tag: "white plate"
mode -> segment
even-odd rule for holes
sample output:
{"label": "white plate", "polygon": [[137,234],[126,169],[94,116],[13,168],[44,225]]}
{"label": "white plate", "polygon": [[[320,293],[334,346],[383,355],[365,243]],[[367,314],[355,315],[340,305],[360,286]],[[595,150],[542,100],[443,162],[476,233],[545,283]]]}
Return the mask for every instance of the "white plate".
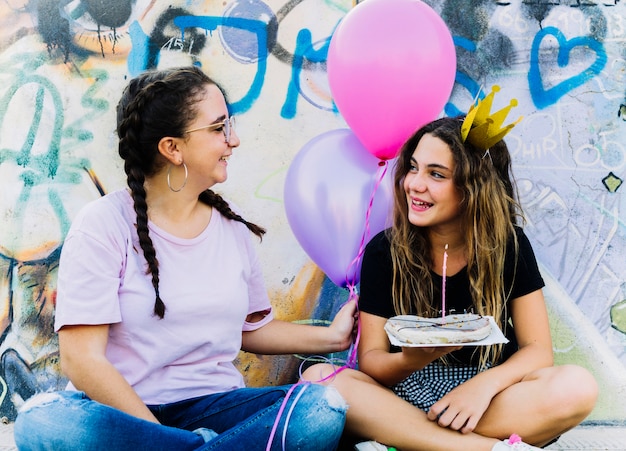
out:
{"label": "white plate", "polygon": [[[491,332],[487,337],[481,340],[477,341],[461,343],[430,343],[420,344],[404,342],[400,340],[387,331],[387,334],[392,345],[400,347],[441,347],[448,346],[446,347],[455,346],[480,346],[503,343],[508,343],[508,339],[504,335],[491,316],[485,316],[488,318],[491,325]],[[417,317],[410,315],[401,315],[394,317],[394,319],[415,321]]]}

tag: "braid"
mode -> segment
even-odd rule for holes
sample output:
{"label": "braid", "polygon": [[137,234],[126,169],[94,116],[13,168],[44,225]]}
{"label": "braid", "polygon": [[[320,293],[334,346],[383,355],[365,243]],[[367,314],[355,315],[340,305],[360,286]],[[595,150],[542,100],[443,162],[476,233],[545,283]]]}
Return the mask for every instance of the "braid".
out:
{"label": "braid", "polygon": [[146,197],[146,193],[144,187],[144,174],[140,171],[134,170],[130,170],[127,178],[127,182],[131,190],[137,222],[136,226],[139,239],[139,243],[142,249],[148,265],[147,273],[151,273],[152,277],[152,284],[155,290],[155,298],[154,312],[159,318],[163,318],[165,313],[165,305],[160,297],[159,290],[159,279],[158,262],[152,240],[149,235]]}
{"label": "braid", "polygon": [[194,118],[197,113],[193,106],[201,99],[207,85],[217,85],[197,67],[182,68],[157,71],[148,71],[131,80],[125,90],[117,106],[117,133],[119,138],[118,149],[119,155],[124,161],[124,169],[127,176],[127,184],[130,189],[136,215],[136,227],[140,245],[147,263],[146,274],[151,274],[155,295],[154,314],[160,318],[164,318],[166,307],[159,294],[159,264],[153,243],[149,235],[148,220],[148,208],[144,183],[146,178],[155,174],[164,164],[158,150],[158,144],[163,136],[183,136],[185,128]]}
{"label": "braid", "polygon": [[240,222],[246,225],[249,230],[261,239],[266,232],[265,229],[253,223],[247,221],[232,210],[227,202],[218,194],[209,189],[208,189],[200,193],[199,200],[204,203],[215,208],[226,218]]}
{"label": "braid", "polygon": [[148,266],[146,273],[152,275],[152,284],[155,290],[155,299],[154,312],[159,318],[163,318],[165,313],[165,305],[160,297],[159,288],[159,277],[158,262],[152,240],[149,235],[146,193],[144,185],[145,179],[145,173],[141,159],[131,150],[141,147],[136,132],[141,132],[141,112],[147,100],[148,95],[143,94],[149,90],[143,90],[136,94],[134,98],[125,109],[126,118],[121,120],[118,127],[118,132],[121,138],[118,147],[120,156],[125,160],[124,167],[127,177],[127,184],[131,191],[137,220],[136,227],[140,245]]}

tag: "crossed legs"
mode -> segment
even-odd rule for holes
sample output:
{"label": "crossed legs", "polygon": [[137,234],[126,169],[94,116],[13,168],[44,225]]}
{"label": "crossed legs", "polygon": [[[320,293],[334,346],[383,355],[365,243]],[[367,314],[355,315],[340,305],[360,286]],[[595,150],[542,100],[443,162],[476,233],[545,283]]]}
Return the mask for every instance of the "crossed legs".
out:
{"label": "crossed legs", "polygon": [[[496,396],[473,432],[464,434],[451,429],[442,427],[427,418],[425,413],[402,399],[360,371],[345,369],[324,383],[335,386],[349,404],[346,422],[346,432],[364,439],[371,439],[397,448],[403,451],[418,450],[491,450],[495,444],[513,433],[519,434],[526,442],[540,446],[579,424],[592,410],[597,396],[597,385],[591,374],[583,368],[572,365],[566,365],[541,369],[531,373],[521,381],[504,390]],[[308,369],[302,376],[308,380],[321,380],[335,370],[331,365],[317,365]]]}

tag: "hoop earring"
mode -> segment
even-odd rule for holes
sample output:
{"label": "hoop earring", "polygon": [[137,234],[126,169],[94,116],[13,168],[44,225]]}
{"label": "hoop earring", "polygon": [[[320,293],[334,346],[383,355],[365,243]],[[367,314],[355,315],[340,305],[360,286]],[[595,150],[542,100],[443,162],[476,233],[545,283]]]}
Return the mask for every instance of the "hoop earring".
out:
{"label": "hoop earring", "polygon": [[172,192],[180,192],[185,186],[187,182],[188,176],[188,170],[186,165],[183,161],[182,163],[185,173],[185,178],[180,188],[176,189],[172,188],[170,179],[171,169],[175,166],[171,164],[168,168],[167,175],[167,184],[169,188]]}

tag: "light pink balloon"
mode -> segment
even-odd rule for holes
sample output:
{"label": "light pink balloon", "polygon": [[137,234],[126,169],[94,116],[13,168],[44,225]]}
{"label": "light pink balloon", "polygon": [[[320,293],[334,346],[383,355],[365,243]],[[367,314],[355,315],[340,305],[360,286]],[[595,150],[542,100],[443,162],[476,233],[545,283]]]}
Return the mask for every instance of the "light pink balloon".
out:
{"label": "light pink balloon", "polygon": [[444,21],[430,6],[419,0],[367,0],[358,4],[344,16],[332,37],[329,47],[327,66],[330,89],[338,109],[347,123],[371,154],[383,160],[395,157],[404,141],[418,128],[438,117],[450,96],[454,83],[456,68],[456,54],[452,37]]}
{"label": "light pink balloon", "polygon": [[[290,227],[302,248],[336,285],[343,287],[360,282],[360,246],[366,243],[377,233],[390,225],[393,194],[393,162],[382,162],[368,152],[350,129],[338,129],[323,133],[308,141],[295,156],[288,169],[284,189],[284,205]],[[379,164],[387,165],[385,173],[382,169]]]}

